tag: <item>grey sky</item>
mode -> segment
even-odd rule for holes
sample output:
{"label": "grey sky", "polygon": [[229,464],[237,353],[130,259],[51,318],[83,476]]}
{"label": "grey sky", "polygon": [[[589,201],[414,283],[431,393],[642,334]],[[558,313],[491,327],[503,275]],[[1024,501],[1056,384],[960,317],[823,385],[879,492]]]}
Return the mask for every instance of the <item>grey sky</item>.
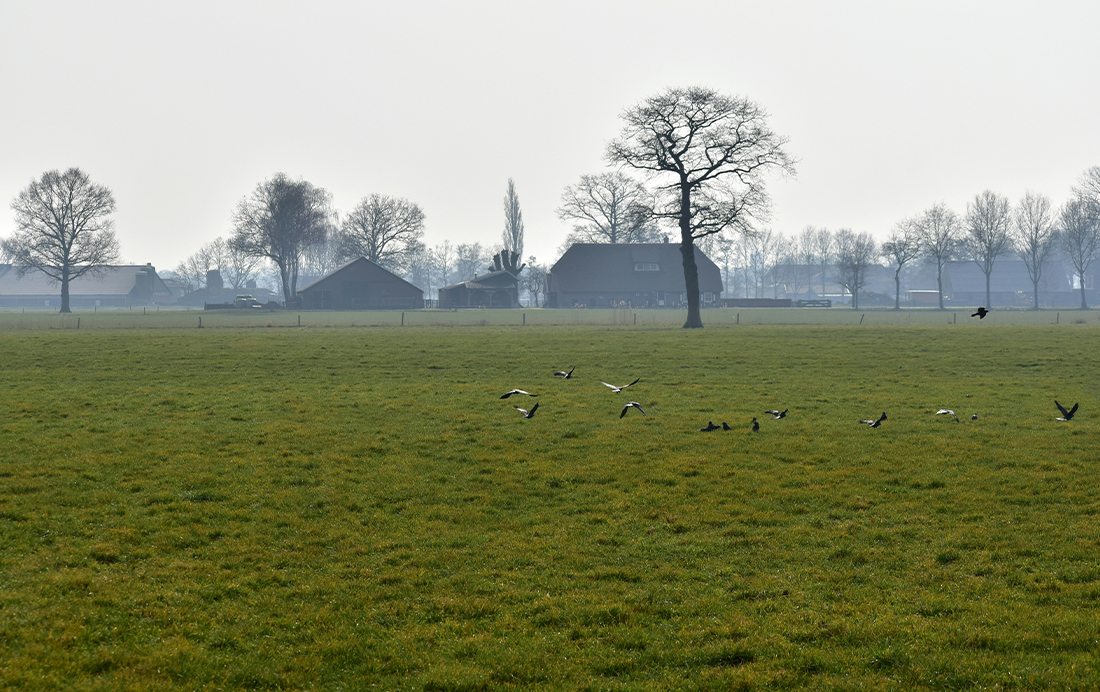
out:
{"label": "grey sky", "polygon": [[621,110],[669,86],[701,85],[761,102],[798,161],[796,178],[773,182],[774,229],[789,235],[808,224],[885,234],[895,222],[942,200],[960,212],[975,194],[989,188],[1017,200],[1027,189],[1045,193],[1061,204],[1084,169],[1100,164],[1100,60],[1096,52],[1100,2],[663,2],[653,1],[463,2],[38,2],[0,1],[0,236],[15,230],[9,201],[33,179],[48,169],[79,166],[116,193],[117,227],[124,259],[170,269],[209,240],[229,234],[231,209],[260,182],[279,170],[329,189],[342,212],[373,192],[410,198],[425,208],[428,241],[500,243],[507,178],[514,177],[526,224],[526,253],[549,262],[570,228],[554,215],[564,186],[602,169],[605,144],[619,132]]}

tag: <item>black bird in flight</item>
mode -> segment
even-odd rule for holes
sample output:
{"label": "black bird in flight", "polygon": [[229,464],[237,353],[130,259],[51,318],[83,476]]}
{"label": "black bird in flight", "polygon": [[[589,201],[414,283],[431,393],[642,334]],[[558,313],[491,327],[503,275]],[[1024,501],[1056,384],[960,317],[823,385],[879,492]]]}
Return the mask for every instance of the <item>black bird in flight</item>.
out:
{"label": "black bird in flight", "polygon": [[524,418],[529,419],[533,417],[539,405],[537,402],[529,411],[514,405],[514,408],[523,414]]}
{"label": "black bird in flight", "polygon": [[1055,400],[1055,403],[1057,407],[1062,414],[1062,417],[1056,418],[1056,420],[1063,421],[1068,421],[1072,419],[1078,409],[1078,403],[1075,403],[1071,409],[1067,411],[1064,407]]}
{"label": "black bird in flight", "polygon": [[733,429],[727,423],[723,421],[722,423],[722,427],[723,431],[729,431]]}
{"label": "black bird in flight", "polygon": [[518,389],[514,389],[502,395],[499,399],[506,399],[515,394],[520,394],[534,397],[539,395],[535,394],[532,394],[524,390]]}
{"label": "black bird in flight", "polygon": [[970,317],[975,317],[976,315],[979,319],[983,319],[989,312],[985,307],[981,306],[977,308],[977,312],[973,313]]}
{"label": "black bird in flight", "polygon": [[879,427],[887,418],[886,412],[883,412],[881,416],[878,420],[861,420],[860,423],[869,425],[870,427],[875,428]]}
{"label": "black bird in flight", "polygon": [[639,378],[628,384],[621,386],[616,386],[603,381],[600,383],[612,389],[614,393],[619,393],[623,390],[639,382],[641,378]]}
{"label": "black bird in flight", "polygon": [[708,421],[708,426],[704,428],[699,429],[700,432],[708,432],[720,429],[720,426],[715,425],[712,421]]}
{"label": "black bird in flight", "polygon": [[758,432],[760,428],[759,424],[756,417],[752,417],[752,428],[753,432]]}
{"label": "black bird in flight", "polygon": [[952,416],[956,422],[960,422],[956,414],[953,410],[947,409],[941,409],[936,412],[935,416],[936,415],[945,414]]}
{"label": "black bird in flight", "polygon": [[776,420],[780,419],[785,418],[789,409],[784,409],[783,411],[773,410],[766,411],[765,413],[773,415]]}
{"label": "black bird in flight", "polygon": [[635,408],[640,411],[644,415],[646,415],[640,404],[637,402],[631,401],[624,406],[620,415],[620,419],[624,417],[630,408]]}
{"label": "black bird in flight", "polygon": [[568,372],[564,371],[556,371],[553,376],[558,376],[564,379],[570,379],[574,370],[576,369],[574,365]]}

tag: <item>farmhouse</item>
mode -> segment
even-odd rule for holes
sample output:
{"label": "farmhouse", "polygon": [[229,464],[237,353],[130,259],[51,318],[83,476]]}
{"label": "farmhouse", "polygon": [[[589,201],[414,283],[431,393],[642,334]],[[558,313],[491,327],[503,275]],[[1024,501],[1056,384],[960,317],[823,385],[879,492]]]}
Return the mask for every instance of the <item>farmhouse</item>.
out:
{"label": "farmhouse", "polygon": [[[138,305],[164,304],[174,302],[176,296],[160,278],[151,264],[107,266],[72,280],[69,284],[71,308],[104,307],[126,307]],[[18,267],[8,264],[0,264],[0,307],[61,307],[61,292],[60,283],[38,270],[32,269],[20,277]]]}
{"label": "farmhouse", "polygon": [[[668,243],[640,244],[588,244],[578,243],[571,246],[552,268],[546,279],[547,307],[615,307],[621,305],[636,307],[676,307],[686,304],[686,287],[680,245]],[[694,253],[699,272],[700,299],[704,306],[714,304],[723,289],[720,269],[696,246]]]}
{"label": "farmhouse", "polygon": [[298,294],[305,309],[372,310],[377,309],[418,309],[424,307],[423,291],[367,258],[361,257],[345,264],[299,289]]}
{"label": "farmhouse", "polygon": [[457,283],[439,289],[439,307],[444,309],[466,307],[508,308],[519,307],[518,296],[518,278],[505,268],[475,277],[471,280]]}

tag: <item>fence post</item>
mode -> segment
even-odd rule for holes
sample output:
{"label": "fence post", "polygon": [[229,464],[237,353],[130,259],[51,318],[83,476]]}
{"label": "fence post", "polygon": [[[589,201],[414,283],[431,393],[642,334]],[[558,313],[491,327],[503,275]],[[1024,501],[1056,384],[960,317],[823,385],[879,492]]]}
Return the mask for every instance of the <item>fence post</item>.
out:
{"label": "fence post", "polygon": [[80,328],[80,318],[78,317],[77,329],[79,330]]}
{"label": "fence post", "polygon": [[198,321],[198,328],[202,328],[201,316],[199,316]]}
{"label": "fence post", "polygon": [[401,326],[404,326],[404,322],[405,314],[403,311],[401,314]]}
{"label": "fence post", "polygon": [[300,313],[297,317],[298,323],[298,327],[302,326],[301,325],[301,322]]}
{"label": "fence post", "polygon": [[865,314],[861,314],[861,318],[859,324],[861,325],[865,316]]}
{"label": "fence post", "polygon": [[526,323],[525,320],[525,313],[523,313],[523,325],[524,327]]}

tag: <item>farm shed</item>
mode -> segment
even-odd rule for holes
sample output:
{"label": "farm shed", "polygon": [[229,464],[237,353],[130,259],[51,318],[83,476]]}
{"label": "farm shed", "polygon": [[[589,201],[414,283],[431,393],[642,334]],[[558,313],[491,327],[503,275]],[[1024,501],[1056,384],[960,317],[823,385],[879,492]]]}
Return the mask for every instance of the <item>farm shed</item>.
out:
{"label": "farm shed", "polygon": [[[135,305],[164,304],[174,302],[176,296],[161,279],[152,265],[133,265],[107,266],[71,280],[69,286],[71,308],[106,307],[127,307]],[[0,264],[0,307],[61,307],[61,284],[35,268],[28,271],[20,277],[18,268],[10,264]]]}
{"label": "farm shed", "polygon": [[423,291],[367,258],[361,257],[347,263],[297,290],[304,309],[372,310],[377,309],[418,309],[424,307]]}
{"label": "farm shed", "polygon": [[439,308],[450,308],[469,307],[506,308],[519,307],[518,296],[518,278],[507,270],[502,269],[479,276],[475,276],[472,280],[457,283],[439,289]]}
{"label": "farm shed", "polygon": [[[547,277],[547,306],[552,307],[615,307],[622,304],[638,307],[674,307],[686,304],[686,286],[680,245],[668,243],[638,244],[588,244],[578,243],[571,246],[554,265]],[[700,303],[705,306],[714,304],[723,289],[720,268],[695,246],[694,253],[699,272]]]}

